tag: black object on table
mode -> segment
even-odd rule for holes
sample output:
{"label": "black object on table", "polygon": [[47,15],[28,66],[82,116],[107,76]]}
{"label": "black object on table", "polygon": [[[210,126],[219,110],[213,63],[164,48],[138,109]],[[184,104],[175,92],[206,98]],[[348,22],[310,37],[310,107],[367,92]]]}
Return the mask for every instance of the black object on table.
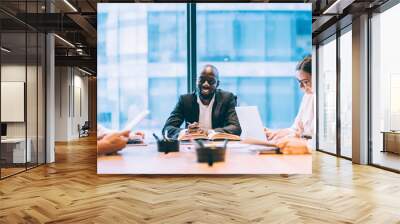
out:
{"label": "black object on table", "polygon": [[212,166],[214,162],[221,162],[225,161],[226,147],[228,142],[226,139],[223,146],[205,146],[201,140],[196,140],[197,145],[196,149],[197,161],[200,163],[208,163],[209,166]]}
{"label": "black object on table", "polygon": [[160,139],[157,135],[153,133],[153,135],[157,142],[157,146],[158,152],[163,152],[166,154],[170,152],[179,152],[179,145],[180,145],[178,140],[174,139]]}

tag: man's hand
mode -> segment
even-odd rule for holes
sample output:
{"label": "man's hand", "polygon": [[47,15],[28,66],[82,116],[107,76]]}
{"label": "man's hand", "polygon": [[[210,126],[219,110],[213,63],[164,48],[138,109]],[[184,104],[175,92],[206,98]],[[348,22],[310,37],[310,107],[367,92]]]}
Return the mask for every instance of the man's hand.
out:
{"label": "man's hand", "polygon": [[199,128],[199,123],[197,122],[193,122],[195,123],[189,123],[188,128],[188,130],[189,134],[190,132],[194,132],[198,130],[200,127]]}
{"label": "man's hand", "polygon": [[200,127],[198,122],[195,122],[191,124],[189,123],[187,131],[188,134],[207,134],[207,130],[204,129]]}
{"label": "man's hand", "polygon": [[98,141],[98,154],[107,154],[116,152],[122,149],[126,146],[128,139],[130,131],[121,131],[123,132],[118,132],[112,133],[105,135],[102,139]]}

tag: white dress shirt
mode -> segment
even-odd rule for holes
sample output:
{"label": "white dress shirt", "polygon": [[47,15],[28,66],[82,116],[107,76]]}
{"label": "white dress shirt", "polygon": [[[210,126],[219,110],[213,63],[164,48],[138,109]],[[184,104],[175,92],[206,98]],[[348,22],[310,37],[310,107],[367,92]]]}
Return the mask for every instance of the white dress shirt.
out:
{"label": "white dress shirt", "polygon": [[314,122],[315,118],[314,107],[314,94],[309,94],[305,93],[302,99],[302,101],[297,115],[293,124],[291,128],[295,131],[301,131],[302,129],[302,134],[312,136],[314,139],[314,126],[315,126]]}
{"label": "white dress shirt", "polygon": [[204,129],[207,130],[213,129],[212,128],[212,110],[214,102],[215,94],[208,105],[204,105],[201,101],[198,95],[197,97],[197,101],[199,105],[199,126]]}

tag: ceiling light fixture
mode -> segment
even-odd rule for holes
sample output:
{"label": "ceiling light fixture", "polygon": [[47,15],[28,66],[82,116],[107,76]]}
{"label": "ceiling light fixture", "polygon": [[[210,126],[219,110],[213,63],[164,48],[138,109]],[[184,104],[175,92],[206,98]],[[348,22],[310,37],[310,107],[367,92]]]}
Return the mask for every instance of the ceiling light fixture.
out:
{"label": "ceiling light fixture", "polygon": [[70,42],[60,36],[56,34],[53,35],[68,45],[73,48],[75,48],[75,45],[74,45]]}
{"label": "ceiling light fixture", "polygon": [[64,3],[68,5],[74,12],[78,12],[78,11],[68,0],[64,0]]}
{"label": "ceiling light fixture", "polygon": [[84,54],[83,49],[79,48],[77,48],[76,51],[78,55],[83,55]]}
{"label": "ceiling light fixture", "polygon": [[335,14],[337,15],[342,14],[344,9],[353,3],[356,0],[337,0],[325,10],[324,11],[322,14],[327,15],[331,14],[331,15]]}
{"label": "ceiling light fixture", "polygon": [[90,76],[91,76],[93,75],[89,72],[85,70],[78,67],[78,71],[79,70],[84,73]]}
{"label": "ceiling light fixture", "polygon": [[1,51],[3,51],[7,53],[10,53],[12,51],[4,47],[1,47],[1,49],[0,47]]}

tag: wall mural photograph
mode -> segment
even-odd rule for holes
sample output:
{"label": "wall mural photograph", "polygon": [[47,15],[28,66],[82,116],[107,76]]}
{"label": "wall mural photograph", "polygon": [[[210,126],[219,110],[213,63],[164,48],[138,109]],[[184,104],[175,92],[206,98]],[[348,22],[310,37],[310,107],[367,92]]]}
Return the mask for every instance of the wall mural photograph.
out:
{"label": "wall mural photograph", "polygon": [[310,174],[312,160],[311,153],[315,136],[314,90],[312,79],[311,4],[222,3],[172,4],[150,3],[131,4],[119,3],[98,4],[98,19],[97,130],[98,156],[97,169],[99,174],[262,174],[293,173]]}

